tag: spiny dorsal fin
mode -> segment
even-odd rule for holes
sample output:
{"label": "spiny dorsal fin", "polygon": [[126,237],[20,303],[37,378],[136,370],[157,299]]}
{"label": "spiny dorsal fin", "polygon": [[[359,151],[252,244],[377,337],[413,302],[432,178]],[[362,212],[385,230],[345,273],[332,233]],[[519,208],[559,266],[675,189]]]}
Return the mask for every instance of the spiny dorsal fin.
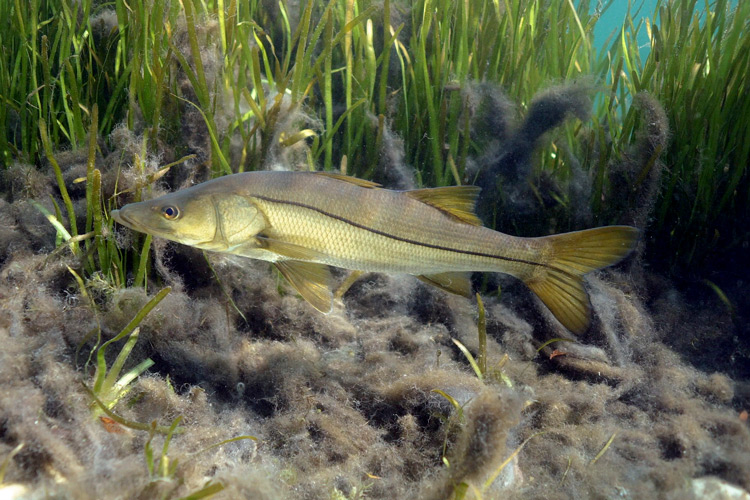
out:
{"label": "spiny dorsal fin", "polygon": [[445,291],[469,298],[472,296],[472,288],[469,273],[459,272],[446,272],[444,273],[416,276],[424,282],[437,287]]}
{"label": "spiny dorsal fin", "polygon": [[474,209],[480,188],[476,186],[450,186],[446,187],[421,189],[404,192],[406,195],[438,209],[462,222],[472,225],[479,226],[483,224],[476,215]]}
{"label": "spiny dorsal fin", "polygon": [[334,179],[350,183],[364,188],[368,188],[372,189],[381,187],[381,185],[377,183],[370,181],[353,177],[338,173],[332,172],[315,172],[316,174],[328,177]]}
{"label": "spiny dorsal fin", "polygon": [[284,260],[273,263],[279,271],[299,294],[314,307],[322,313],[327,314],[331,312],[333,305],[333,295],[329,286],[331,280],[329,266],[322,264],[290,260]]}

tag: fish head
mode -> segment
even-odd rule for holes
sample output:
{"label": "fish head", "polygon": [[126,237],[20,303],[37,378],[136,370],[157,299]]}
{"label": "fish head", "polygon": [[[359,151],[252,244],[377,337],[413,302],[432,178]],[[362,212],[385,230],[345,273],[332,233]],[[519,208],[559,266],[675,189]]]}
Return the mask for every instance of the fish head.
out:
{"label": "fish head", "polygon": [[168,194],[152,200],[129,204],[118,210],[112,210],[111,215],[115,221],[134,230],[188,245],[208,250],[228,252],[237,247],[246,244],[266,227],[266,221],[252,199],[222,188],[223,183],[209,182],[194,187]]}
{"label": "fish head", "polygon": [[116,222],[137,231],[185,244],[202,248],[214,239],[217,227],[217,219],[212,197],[208,195],[196,194],[189,189],[168,194],[151,200],[128,204],[118,210],[112,210],[111,215]]}

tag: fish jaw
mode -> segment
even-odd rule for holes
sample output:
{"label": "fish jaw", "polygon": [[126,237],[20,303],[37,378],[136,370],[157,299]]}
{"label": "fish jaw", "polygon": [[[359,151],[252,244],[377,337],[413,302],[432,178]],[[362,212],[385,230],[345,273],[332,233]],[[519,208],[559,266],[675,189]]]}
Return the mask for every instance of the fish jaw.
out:
{"label": "fish jaw", "polygon": [[138,226],[137,222],[128,217],[127,212],[121,209],[117,209],[110,212],[110,216],[119,224],[129,228],[133,230],[141,232],[146,232]]}

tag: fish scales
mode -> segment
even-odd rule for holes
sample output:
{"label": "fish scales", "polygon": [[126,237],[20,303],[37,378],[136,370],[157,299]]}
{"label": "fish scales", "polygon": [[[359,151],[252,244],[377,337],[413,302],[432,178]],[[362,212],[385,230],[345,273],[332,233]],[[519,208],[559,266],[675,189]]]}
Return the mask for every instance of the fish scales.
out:
{"label": "fish scales", "polygon": [[245,194],[256,198],[272,229],[268,231],[269,236],[314,249],[329,256],[323,263],[335,266],[366,271],[401,272],[418,275],[452,271],[487,271],[511,273],[520,271],[522,267],[515,261],[532,255],[534,243],[502,234],[480,226],[473,226],[459,222],[438,209],[407,196],[402,192],[379,189],[368,189],[327,177],[314,175],[302,176],[292,175],[269,175],[262,182],[254,181]]}

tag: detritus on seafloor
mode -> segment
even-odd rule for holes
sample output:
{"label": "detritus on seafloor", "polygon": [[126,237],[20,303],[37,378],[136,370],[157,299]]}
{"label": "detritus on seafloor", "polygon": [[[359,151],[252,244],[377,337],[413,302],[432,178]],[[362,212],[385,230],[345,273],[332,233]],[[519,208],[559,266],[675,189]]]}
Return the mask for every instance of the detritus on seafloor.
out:
{"label": "detritus on seafloor", "polygon": [[[245,324],[210,280],[169,295],[143,322],[132,362],[150,357],[156,361],[151,374],[137,380],[133,404],[117,406],[116,411],[131,420],[168,422],[182,414],[187,432],[174,437],[169,452],[180,459],[184,493],[196,489],[207,476],[223,482],[228,492],[267,498],[326,498],[333,489],[346,493],[366,488],[370,497],[413,496],[444,498],[460,480],[477,485],[524,439],[542,430],[546,433],[530,440],[510,467],[512,481],[502,489],[489,488],[485,497],[547,498],[552,490],[558,497],[609,496],[622,492],[645,498],[666,493],[688,499],[686,478],[715,475],[747,489],[750,434],[733,409],[746,390],[734,391],[735,382],[720,373],[704,373],[684,363],[659,340],[685,334],[685,325],[668,322],[657,336],[641,304],[624,294],[594,302],[602,317],[614,334],[600,346],[606,357],[599,363],[613,374],[568,368],[561,361],[575,357],[575,351],[547,360],[536,354],[530,326],[494,298],[487,297],[490,367],[506,352],[511,356],[502,369],[514,384],[513,389],[479,382],[462,355],[451,347],[451,334],[471,346],[475,335],[470,302],[456,296],[442,302],[444,319],[434,323],[434,312],[413,314],[412,300],[435,301],[414,278],[373,275],[344,296],[349,310],[322,317],[294,295],[278,296],[276,281],[265,267],[240,273],[233,263],[218,264],[217,273],[232,288],[239,308],[252,312],[252,322]],[[92,312],[74,290],[56,291],[67,271],[62,262],[15,252],[0,270],[0,293],[13,314],[2,317],[2,434],[0,456],[22,441],[27,445],[12,461],[5,480],[77,498],[108,497],[113,490],[135,498],[148,483],[143,454],[144,432],[110,433],[90,416],[88,399],[78,383],[87,376],[73,365],[74,348],[93,322]],[[101,316],[106,335],[113,335],[148,299],[140,289],[114,292]],[[369,294],[390,295],[399,306],[368,315],[360,314]],[[191,454],[231,436],[254,434],[260,441],[232,443],[189,459]],[[444,391],[463,405],[464,421],[460,423],[453,406],[433,389]],[[614,434],[611,446],[594,464],[590,463]],[[263,307],[249,307],[252,297],[266,297]],[[594,295],[613,292],[594,282]],[[440,462],[445,442],[450,469]],[[568,342],[556,347],[568,351]]]}

